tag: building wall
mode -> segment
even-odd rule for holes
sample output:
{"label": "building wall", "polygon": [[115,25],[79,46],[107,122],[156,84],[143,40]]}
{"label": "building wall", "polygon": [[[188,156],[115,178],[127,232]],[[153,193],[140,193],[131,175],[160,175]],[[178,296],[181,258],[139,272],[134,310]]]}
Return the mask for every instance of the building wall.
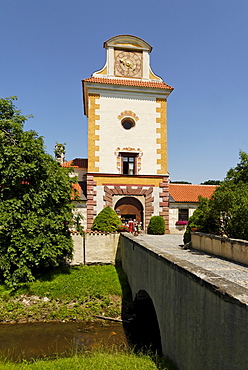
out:
{"label": "building wall", "polygon": [[[131,91],[125,92],[108,91],[98,88],[96,93],[89,94],[89,115],[88,119],[89,131],[88,145],[89,157],[89,172],[109,173],[116,174],[121,173],[121,168],[118,162],[118,156],[119,152],[134,152],[139,154],[139,159],[138,174],[167,174],[167,138],[166,115],[166,99],[162,98],[157,98],[155,94],[151,95],[144,92]],[[125,117],[132,117],[136,125],[129,130],[125,130],[122,126],[121,121]]]}
{"label": "building wall", "polygon": [[169,223],[170,233],[173,234],[183,234],[185,230],[186,227],[178,226],[176,226],[176,223],[179,219],[179,209],[188,209],[189,211],[189,217],[191,217],[196,209],[198,204],[187,203],[183,202],[185,203],[170,203],[169,208]]}

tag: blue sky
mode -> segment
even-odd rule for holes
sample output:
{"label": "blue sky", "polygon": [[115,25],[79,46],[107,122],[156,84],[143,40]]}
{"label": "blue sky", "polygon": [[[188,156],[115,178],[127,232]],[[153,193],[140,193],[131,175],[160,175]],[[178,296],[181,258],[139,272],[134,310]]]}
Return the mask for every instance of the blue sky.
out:
{"label": "blue sky", "polygon": [[169,170],[172,181],[181,180],[197,183],[210,179],[223,179],[228,169],[235,166],[239,160],[239,150],[248,151],[248,0],[128,0],[122,1],[104,0],[0,0],[0,97],[7,97],[13,95],[18,95],[17,107],[26,115],[31,114],[35,116],[24,125],[26,130],[33,129],[43,136],[47,150],[52,156],[56,142],[66,143],[66,160],[78,157],[87,157],[87,120],[83,113],[82,101],[81,80],[90,77],[93,72],[101,68],[105,62],[105,53],[103,42],[117,34],[131,34],[142,38],[152,45],[151,64],[153,71],[175,89],[168,99],[168,122]]}

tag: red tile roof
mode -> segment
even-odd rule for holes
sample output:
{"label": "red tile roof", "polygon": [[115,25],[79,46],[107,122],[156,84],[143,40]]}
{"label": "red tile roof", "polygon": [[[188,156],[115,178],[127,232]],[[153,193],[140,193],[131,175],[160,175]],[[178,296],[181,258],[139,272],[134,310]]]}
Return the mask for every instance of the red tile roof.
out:
{"label": "red tile roof", "polygon": [[81,198],[82,194],[82,189],[80,185],[78,184],[80,183],[73,183],[72,186],[72,193],[71,197],[73,201],[74,200],[78,197]]}
{"label": "red tile roof", "polygon": [[88,165],[88,159],[78,158],[76,158],[70,161],[68,161],[62,164],[63,167],[67,167],[80,168],[87,169]]}
{"label": "red tile roof", "polygon": [[198,202],[198,197],[201,196],[210,199],[212,195],[216,188],[216,185],[202,185],[180,184],[169,184],[169,193],[175,202]]}
{"label": "red tile roof", "polygon": [[174,88],[170,86],[163,82],[145,81],[136,80],[128,79],[111,79],[107,78],[89,77],[91,78],[84,79],[83,82],[90,82],[104,84],[123,85],[135,86],[142,87],[165,89],[174,90]]}

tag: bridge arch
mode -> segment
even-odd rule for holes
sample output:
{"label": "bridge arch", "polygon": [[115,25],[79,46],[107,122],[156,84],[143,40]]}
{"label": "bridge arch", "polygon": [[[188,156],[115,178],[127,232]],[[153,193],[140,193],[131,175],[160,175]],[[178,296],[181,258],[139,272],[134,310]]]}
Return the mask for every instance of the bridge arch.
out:
{"label": "bridge arch", "polygon": [[144,290],[140,290],[136,295],[134,302],[135,319],[134,322],[134,341],[136,345],[137,350],[145,349],[155,351],[159,354],[162,354],[162,348],[160,332],[156,311],[152,300],[148,293]]}

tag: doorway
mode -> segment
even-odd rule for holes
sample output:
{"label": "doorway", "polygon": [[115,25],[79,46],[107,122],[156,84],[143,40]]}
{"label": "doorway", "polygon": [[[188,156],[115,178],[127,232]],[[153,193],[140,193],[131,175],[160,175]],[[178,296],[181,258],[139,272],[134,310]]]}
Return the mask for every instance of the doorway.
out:
{"label": "doorway", "polygon": [[115,207],[115,211],[120,215],[122,220],[127,221],[131,219],[135,219],[143,225],[143,206],[139,200],[133,197],[124,197],[120,199],[116,203]]}

